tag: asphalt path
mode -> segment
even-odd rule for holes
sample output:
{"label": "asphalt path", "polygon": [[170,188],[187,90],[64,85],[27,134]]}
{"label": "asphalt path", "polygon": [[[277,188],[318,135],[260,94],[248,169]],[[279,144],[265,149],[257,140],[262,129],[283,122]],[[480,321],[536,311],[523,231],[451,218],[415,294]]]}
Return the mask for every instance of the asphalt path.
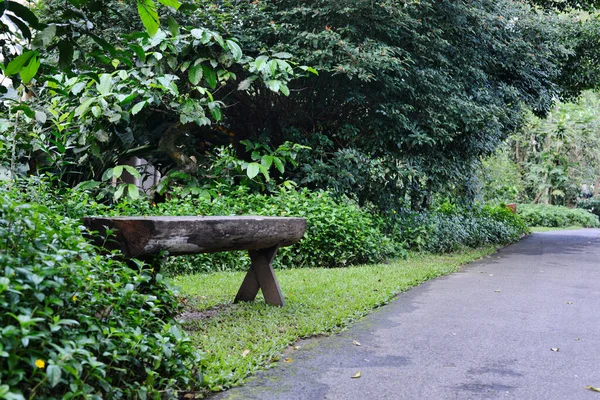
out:
{"label": "asphalt path", "polygon": [[533,234],[485,259],[468,265],[462,271],[430,281],[399,296],[397,300],[373,313],[337,336],[300,341],[297,350],[290,349],[285,356],[293,360],[289,363],[280,363],[274,368],[257,374],[244,385],[217,395],[212,399],[342,399],[346,400],[393,399],[600,399],[600,393],[589,390],[587,386],[600,387],[600,229],[584,229],[575,231],[558,231]]}

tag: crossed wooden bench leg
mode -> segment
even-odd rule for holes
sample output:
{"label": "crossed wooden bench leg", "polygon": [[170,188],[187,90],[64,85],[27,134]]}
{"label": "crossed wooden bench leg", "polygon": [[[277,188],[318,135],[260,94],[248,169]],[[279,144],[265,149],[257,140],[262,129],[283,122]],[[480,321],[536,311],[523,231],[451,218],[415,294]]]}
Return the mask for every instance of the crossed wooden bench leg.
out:
{"label": "crossed wooden bench leg", "polygon": [[239,290],[235,298],[234,303],[242,301],[254,301],[259,289],[261,289],[266,303],[278,306],[285,306],[284,300],[273,270],[272,264],[279,246],[275,246],[270,248],[257,250],[249,250],[249,254],[251,259],[251,268],[247,273]]}

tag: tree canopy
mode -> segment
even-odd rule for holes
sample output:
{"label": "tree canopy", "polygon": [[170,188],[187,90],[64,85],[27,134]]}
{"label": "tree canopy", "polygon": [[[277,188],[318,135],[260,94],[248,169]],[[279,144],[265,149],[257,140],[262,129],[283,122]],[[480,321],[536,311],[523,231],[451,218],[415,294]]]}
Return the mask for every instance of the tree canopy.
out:
{"label": "tree canopy", "polygon": [[159,7],[152,0],[47,2],[29,9],[13,1],[2,1],[0,32],[7,46],[2,46],[2,70],[22,93],[5,92],[1,106],[0,134],[4,136],[3,162],[30,161],[30,174],[45,165],[73,185],[84,180],[108,178],[112,168],[133,156],[145,157],[165,174],[172,170],[190,176],[208,176],[215,161],[215,146],[231,143],[250,177],[260,169],[247,166],[257,160],[266,178],[271,158],[260,157],[292,141],[312,149],[301,154],[297,168],[277,168],[275,176],[310,187],[326,188],[377,204],[380,208],[427,207],[433,193],[452,193],[467,200],[474,197],[474,171],[482,156],[490,154],[524,122],[525,109],[544,116],[558,98],[576,95],[580,90],[598,84],[595,49],[586,40],[596,34],[596,19],[588,11],[556,12],[565,2],[473,1],[446,2],[393,0],[373,2],[364,0],[318,1],[307,4],[288,1],[222,2],[161,0]]}

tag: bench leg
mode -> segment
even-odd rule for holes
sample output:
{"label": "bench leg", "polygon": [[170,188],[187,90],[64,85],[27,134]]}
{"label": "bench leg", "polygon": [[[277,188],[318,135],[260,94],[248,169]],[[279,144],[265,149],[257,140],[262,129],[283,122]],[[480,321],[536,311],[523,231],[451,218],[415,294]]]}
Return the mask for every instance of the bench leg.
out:
{"label": "bench leg", "polygon": [[257,250],[250,250],[249,253],[251,260],[251,268],[247,273],[234,301],[236,303],[242,301],[254,301],[259,289],[261,289],[266,303],[278,306],[284,306],[285,303],[272,267],[272,263],[277,252],[279,246],[275,246],[270,248]]}

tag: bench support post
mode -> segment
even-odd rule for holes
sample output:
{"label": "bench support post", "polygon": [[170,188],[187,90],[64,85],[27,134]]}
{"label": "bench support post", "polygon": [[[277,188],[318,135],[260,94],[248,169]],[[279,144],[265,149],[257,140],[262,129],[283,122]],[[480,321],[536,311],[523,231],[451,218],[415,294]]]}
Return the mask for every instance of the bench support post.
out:
{"label": "bench support post", "polygon": [[251,268],[247,273],[239,290],[234,301],[236,303],[243,301],[254,301],[259,289],[261,289],[266,303],[278,306],[284,306],[285,304],[283,297],[272,267],[272,263],[277,252],[279,246],[275,246],[270,248],[257,250],[249,250],[249,254],[251,259]]}

